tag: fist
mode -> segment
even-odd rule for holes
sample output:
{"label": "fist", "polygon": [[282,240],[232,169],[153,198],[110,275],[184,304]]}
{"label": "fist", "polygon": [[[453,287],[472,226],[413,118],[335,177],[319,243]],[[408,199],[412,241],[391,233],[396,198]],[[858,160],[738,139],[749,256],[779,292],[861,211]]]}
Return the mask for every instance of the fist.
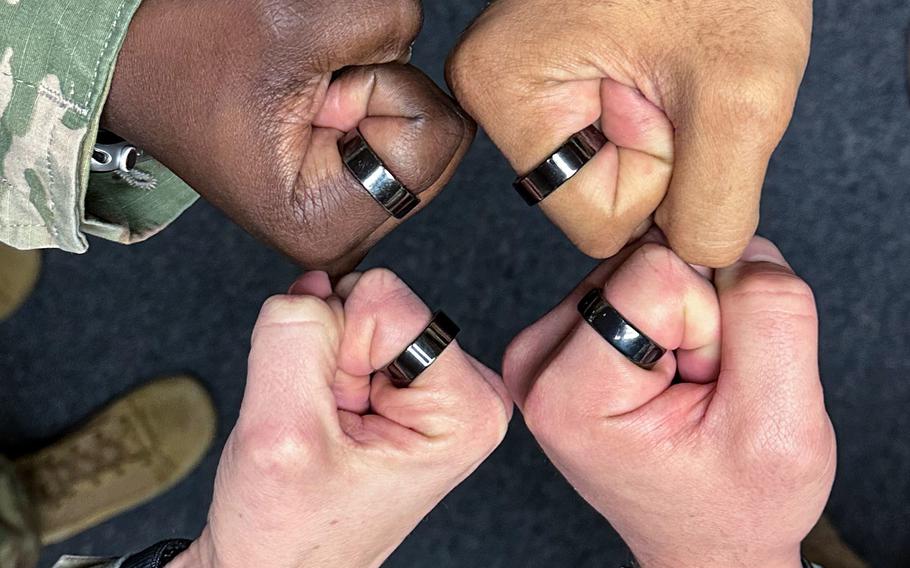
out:
{"label": "fist", "polygon": [[760,193],[770,156],[788,125],[809,52],[811,0],[771,0],[759,3],[747,0],[689,2],[680,0],[591,2],[586,0],[499,0],[491,4],[466,32],[448,61],[447,79],[457,99],[488,133],[519,174],[526,174],[575,133],[595,122],[610,141],[581,171],[540,204],[544,211],[583,252],[602,259],[613,255],[631,238],[644,232],[653,216],[674,250],[686,261],[709,266],[725,266],[737,259],[757,227]]}
{"label": "fist", "polygon": [[118,62],[103,120],[105,126],[156,157],[242,226],[305,266],[340,273],[355,265],[368,249],[398,224],[344,168],[337,145],[343,134],[357,127],[389,170],[426,204],[442,189],[471,142],[475,129],[472,121],[461,114],[456,104],[417,69],[404,64],[421,25],[421,9],[418,0],[370,2],[327,0],[204,0],[177,3],[166,0],[145,0],[134,17]]}
{"label": "fist", "polygon": [[[514,340],[505,357],[504,377],[531,430],[549,457],[581,495],[611,522],[644,568],[737,566],[771,568],[800,566],[799,544],[821,514],[833,481],[836,460],[834,432],[825,410],[817,363],[817,316],[810,287],[794,275],[777,249],[768,241],[756,238],[734,266],[716,271],[712,280],[697,272],[660,243],[634,245],[593,272],[571,296]],[[623,357],[577,314],[576,303],[591,288],[601,289],[606,300],[650,338],[669,350],[651,371],[639,368]]]}
{"label": "fist", "polygon": [[383,369],[426,327],[432,314],[422,302],[396,275],[382,269],[344,277],[333,290],[325,273],[308,273],[292,286],[292,295],[271,298],[263,307],[253,333],[246,390],[240,416],[221,457],[208,523],[201,537],[175,563],[176,568],[269,566],[273,568],[378,566],[441,499],[472,472],[497,446],[505,434],[512,407],[500,378],[452,343],[407,389],[394,388]]}

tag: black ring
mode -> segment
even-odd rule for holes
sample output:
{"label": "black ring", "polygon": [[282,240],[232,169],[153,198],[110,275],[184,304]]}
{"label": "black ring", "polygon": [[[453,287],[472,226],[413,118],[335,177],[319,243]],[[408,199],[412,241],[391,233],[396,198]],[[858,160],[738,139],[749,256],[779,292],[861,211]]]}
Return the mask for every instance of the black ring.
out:
{"label": "black ring", "polygon": [[513,185],[528,205],[535,205],[559,188],[581,170],[608,141],[602,132],[596,126],[592,125],[575,134],[548,158],[527,174],[516,179]]}
{"label": "black ring", "polygon": [[461,329],[448,317],[442,311],[438,311],[424,330],[387,368],[392,384],[400,388],[408,387],[422,372],[429,368],[455,338]]}
{"label": "black ring", "polygon": [[367,191],[389,214],[397,219],[402,219],[416,207],[420,202],[419,198],[409,191],[387,168],[368,144],[357,128],[350,132],[340,141],[339,146],[342,159],[346,167]]}
{"label": "black ring", "polygon": [[653,341],[630,322],[623,317],[617,310],[604,299],[599,290],[595,289],[585,295],[578,305],[578,309],[585,321],[614,348],[635,364],[644,369],[650,369],[662,358],[666,350]]}

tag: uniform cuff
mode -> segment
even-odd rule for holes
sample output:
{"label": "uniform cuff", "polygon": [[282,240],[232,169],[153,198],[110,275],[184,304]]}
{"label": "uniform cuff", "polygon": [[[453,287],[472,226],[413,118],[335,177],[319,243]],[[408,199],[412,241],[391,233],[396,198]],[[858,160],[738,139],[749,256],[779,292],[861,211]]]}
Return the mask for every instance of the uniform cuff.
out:
{"label": "uniform cuff", "polygon": [[0,40],[0,221],[0,240],[17,248],[58,248],[75,253],[87,250],[86,232],[127,243],[147,238],[175,218],[196,199],[196,194],[155,161],[143,164],[154,183],[138,188],[107,173],[106,178],[89,173],[90,159],[116,60],[140,0],[71,0],[64,2],[41,0],[0,1],[0,26],[7,31]]}

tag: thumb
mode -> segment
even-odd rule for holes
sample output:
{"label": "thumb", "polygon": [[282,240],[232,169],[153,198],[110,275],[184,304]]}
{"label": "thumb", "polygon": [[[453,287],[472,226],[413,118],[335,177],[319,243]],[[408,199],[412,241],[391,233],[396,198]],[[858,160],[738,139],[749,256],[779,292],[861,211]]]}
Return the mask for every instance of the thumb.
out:
{"label": "thumb", "polygon": [[729,71],[699,79],[685,79],[684,83],[671,91],[676,95],[667,101],[666,113],[675,126],[673,175],[665,199],[656,212],[655,221],[665,234],[673,250],[688,262],[713,267],[727,266],[737,259],[754,234],[758,224],[761,190],[771,154],[781,139],[791,118],[799,82],[791,73],[775,73],[765,70],[760,73],[730,77]]}
{"label": "thumb", "polygon": [[790,420],[798,423],[809,422],[806,417],[824,414],[822,389],[818,369],[818,318],[813,293],[807,283],[796,276],[776,246],[763,238],[755,238],[748,247],[742,259],[731,267],[716,271],[715,281],[723,316],[723,371],[718,379],[717,402],[734,409],[733,414],[740,417],[751,427],[760,422]]}
{"label": "thumb", "polygon": [[474,47],[469,42],[456,51],[449,63],[447,79],[456,97],[485,130],[520,176],[530,173],[576,133],[595,123],[608,142],[569,179],[540,203],[540,208],[584,254],[605,259],[615,254],[643,227],[663,199],[670,177],[672,161],[672,125],[661,110],[631,84],[629,79],[594,78],[582,80],[521,82],[518,86],[493,90],[479,84],[472,63]]}
{"label": "thumb", "polygon": [[[670,180],[673,157],[672,126],[663,112],[636,89],[617,81],[607,78],[588,88],[597,88],[597,107],[600,112],[599,126],[608,141],[596,156],[555,192],[540,204],[542,209],[584,253],[597,258],[611,257],[650,224],[650,217],[663,199]],[[550,131],[536,138],[558,137],[553,122],[544,120],[539,127]],[[536,164],[525,163],[517,170],[525,172]],[[534,159],[539,163],[542,155],[536,152]]]}
{"label": "thumb", "polygon": [[[273,432],[277,437],[300,431],[328,434],[340,432],[337,415],[337,405],[331,389],[337,366],[337,356],[342,332],[339,312],[331,304],[312,296],[276,296],[266,301],[262,308],[253,332],[248,364],[248,377],[240,417],[245,426],[255,425],[258,432]],[[330,436],[305,436],[310,440],[325,441]]]}
{"label": "thumb", "polygon": [[[370,403],[372,412],[413,433],[436,439],[447,436],[460,437],[466,433],[474,437],[472,444],[489,434],[487,449],[495,447],[501,439],[511,413],[511,403],[500,378],[469,355],[453,340],[432,363],[408,388],[395,388],[384,368],[421,334],[433,316],[420,297],[392,272],[384,269],[373,269],[361,275],[355,275],[340,281],[335,291],[345,300],[345,327],[339,366],[342,373],[355,377],[372,377]],[[469,452],[465,457],[477,457]]]}
{"label": "thumb", "polygon": [[466,151],[475,133],[475,125],[461,113],[453,101],[438,88],[431,79],[412,66],[390,64],[350,68],[337,74],[327,89],[324,101],[313,120],[314,128],[329,132],[325,139],[317,137],[313,151],[337,154],[337,135],[358,128],[393,174],[411,191],[426,198],[433,198],[454,172],[454,168]]}

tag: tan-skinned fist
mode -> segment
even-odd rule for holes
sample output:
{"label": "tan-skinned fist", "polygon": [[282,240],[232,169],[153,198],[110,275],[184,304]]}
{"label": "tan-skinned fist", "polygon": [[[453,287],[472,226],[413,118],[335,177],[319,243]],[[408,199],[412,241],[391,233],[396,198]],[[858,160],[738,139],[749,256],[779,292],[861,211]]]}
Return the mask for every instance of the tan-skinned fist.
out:
{"label": "tan-skinned fist", "polygon": [[541,203],[542,209],[585,254],[607,259],[648,227],[653,217],[677,253],[688,262],[714,267],[727,266],[738,257],[757,228],[760,196],[769,159],[789,123],[809,53],[812,6],[810,0],[713,0],[705,2],[628,0],[594,2],[587,0],[498,0],[490,5],[464,34],[448,61],[447,78],[455,97],[489,135],[519,174],[527,173],[576,132],[596,122],[610,141],[579,173]]}

